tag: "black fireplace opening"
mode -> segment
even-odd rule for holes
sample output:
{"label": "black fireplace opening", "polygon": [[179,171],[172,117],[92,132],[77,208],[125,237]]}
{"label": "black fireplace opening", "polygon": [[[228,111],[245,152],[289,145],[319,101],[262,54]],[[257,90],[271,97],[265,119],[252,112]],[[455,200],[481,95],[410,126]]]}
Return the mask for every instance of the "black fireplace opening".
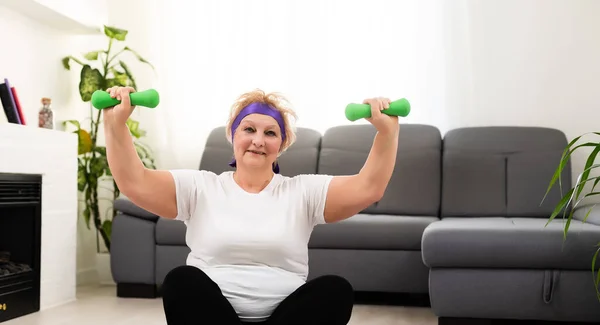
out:
{"label": "black fireplace opening", "polygon": [[0,173],[0,323],[12,319],[36,312],[40,310],[40,274],[41,240],[41,197],[42,175]]}

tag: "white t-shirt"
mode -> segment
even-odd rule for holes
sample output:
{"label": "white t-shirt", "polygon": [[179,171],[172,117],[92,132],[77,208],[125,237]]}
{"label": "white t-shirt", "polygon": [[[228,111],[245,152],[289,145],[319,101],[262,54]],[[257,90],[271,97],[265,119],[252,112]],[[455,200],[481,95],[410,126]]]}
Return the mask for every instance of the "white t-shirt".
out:
{"label": "white t-shirt", "polygon": [[187,265],[198,267],[217,283],[243,322],[265,321],[280,302],[306,282],[308,271],[308,242],[314,226],[324,223],[324,210],[329,184],[333,176],[312,174],[289,177],[276,174],[266,188],[259,193],[247,193],[233,180],[233,172],[225,172],[219,175],[212,172],[199,170],[170,170],[175,182],[178,214],[176,219],[182,221],[187,225],[186,242],[191,251],[187,259]]}

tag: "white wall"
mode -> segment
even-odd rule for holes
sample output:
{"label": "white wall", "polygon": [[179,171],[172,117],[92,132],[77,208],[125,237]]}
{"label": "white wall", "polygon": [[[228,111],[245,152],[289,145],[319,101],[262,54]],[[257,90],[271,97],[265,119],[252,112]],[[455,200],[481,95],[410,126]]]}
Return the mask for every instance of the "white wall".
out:
{"label": "white wall", "polygon": [[163,168],[197,168],[207,135],[215,127],[225,124],[231,105],[239,94],[258,88],[271,92],[280,92],[290,99],[299,117],[298,126],[310,127],[322,132],[334,125],[348,123],[344,115],[345,106],[352,102],[360,102],[367,97],[386,96],[392,99],[408,98],[415,109],[405,121],[438,124],[443,122],[443,47],[441,10],[432,1],[345,1],[341,0],[296,2],[271,0],[255,1],[232,0],[228,1],[160,1],[160,14],[154,17],[159,28],[156,39],[160,42],[160,62],[161,107],[152,113],[159,121],[160,128],[152,131],[162,134],[157,147]]}
{"label": "white wall", "polygon": [[[62,57],[72,54],[80,57],[82,53],[93,49],[102,44],[102,38],[88,35],[75,35],[67,31],[53,28],[45,23],[41,23],[18,11],[2,6],[0,1],[0,29],[2,33],[2,49],[0,53],[0,81],[7,77],[17,91],[28,125],[32,127],[37,127],[37,113],[41,105],[40,100],[43,96],[52,98],[52,105],[58,122],[69,119],[83,120],[88,114],[89,106],[80,101],[77,85],[79,81],[79,70],[77,65],[73,65],[76,69],[70,72],[64,70],[61,61]],[[88,231],[81,218],[78,223],[77,254],[78,283],[86,283],[96,280],[96,262],[95,258],[96,248],[96,237],[93,229]],[[3,109],[0,113],[0,127],[7,122]],[[38,157],[32,152],[32,159],[52,159],[48,157]],[[96,8],[102,8],[101,0]],[[76,15],[72,10],[69,15]]]}
{"label": "white wall", "polygon": [[[446,128],[479,125],[531,125],[557,128],[565,132],[569,140],[587,132],[599,131],[600,111],[598,107],[598,91],[600,83],[600,22],[597,18],[600,11],[600,2],[592,0],[563,1],[559,0],[513,0],[491,1],[463,0],[448,2],[448,35],[446,45],[449,52],[447,64],[447,77]],[[582,148],[573,156],[575,178],[582,170],[589,150]],[[585,139],[600,141],[599,137],[586,137]]]}
{"label": "white wall", "polygon": [[449,118],[449,126],[514,124],[519,125],[538,125],[561,128],[570,138],[586,131],[597,130],[597,121],[600,116],[600,110],[595,109],[597,105],[597,90],[600,83],[600,41],[598,32],[600,24],[596,17],[600,11],[600,2],[591,0],[562,1],[558,0],[522,0],[484,1],[468,0],[462,16],[457,16],[450,26],[453,30],[449,43],[458,38],[460,47],[455,46],[453,61],[448,62],[452,74],[461,74],[462,69],[470,75],[468,81],[459,84],[466,92],[465,108],[454,107]]}
{"label": "white wall", "polygon": [[[437,126],[444,133],[456,127],[488,125],[518,125],[551,127],[561,129],[570,140],[584,133],[597,130],[600,111],[596,108],[600,71],[600,21],[596,19],[600,9],[600,2],[592,0],[507,0],[483,1],[473,0],[373,1],[369,2],[327,1],[290,2],[272,1],[207,1],[197,2],[152,0],[152,5],[140,6],[137,0],[131,0],[110,15],[130,32],[132,40],[158,68],[157,75],[148,74],[145,69],[138,70],[146,83],[142,88],[157,87],[161,93],[161,104],[156,110],[140,109],[136,115],[146,127],[162,168],[197,168],[207,135],[212,128],[224,124],[229,107],[236,96],[255,87],[287,94],[301,117],[298,124],[323,131],[331,126],[346,123],[342,111],[346,104],[371,96],[407,97],[414,109],[404,123],[424,123]],[[581,149],[573,156],[574,178],[581,172],[588,150]],[[136,9],[142,20],[134,21],[127,16]]]}
{"label": "white wall", "polygon": [[[372,96],[407,97],[414,109],[404,122],[433,124],[443,132],[456,127],[483,125],[518,125],[554,127],[564,131],[569,139],[597,128],[600,112],[596,107],[600,73],[600,22],[597,18],[600,2],[592,0],[504,0],[486,1],[470,0],[378,1],[364,2],[332,1],[285,2],[268,0],[252,2],[233,1],[172,2],[159,1],[153,8],[153,27],[154,40],[162,45],[156,50],[162,104],[156,111],[145,113],[148,119],[156,119],[156,128],[150,131],[164,168],[197,168],[206,137],[211,129],[224,123],[229,107],[236,95],[255,87],[282,92],[290,97],[300,116],[299,124],[323,131],[328,127],[344,123],[343,108],[348,103]],[[573,155],[576,174],[583,169],[584,150]]]}

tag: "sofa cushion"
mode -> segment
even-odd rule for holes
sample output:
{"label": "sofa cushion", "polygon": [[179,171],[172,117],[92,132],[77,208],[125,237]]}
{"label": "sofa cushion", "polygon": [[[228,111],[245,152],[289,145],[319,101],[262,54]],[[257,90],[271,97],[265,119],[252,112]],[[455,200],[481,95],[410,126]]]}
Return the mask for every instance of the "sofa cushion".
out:
{"label": "sofa cushion", "polygon": [[185,237],[186,233],[186,225],[182,222],[178,220],[168,219],[164,218],[160,218],[157,222],[156,229],[156,244],[161,245],[186,245]]}
{"label": "sofa cushion", "polygon": [[359,214],[347,219],[336,223],[317,225],[313,231],[312,235],[309,242],[309,248],[348,249],[383,250],[392,250],[396,249],[405,250],[413,250],[417,251],[421,249],[421,239],[424,229],[433,222],[438,221],[438,217],[428,216],[400,216]]}
{"label": "sofa cushion", "polygon": [[[299,174],[315,174],[317,171],[317,165],[319,150],[321,142],[321,135],[318,131],[307,128],[298,127],[296,131],[297,141],[279,157],[278,162],[280,169],[280,173],[285,176],[295,176]],[[224,126],[220,126],[212,130],[208,137],[201,159],[199,169],[206,170],[219,174],[225,171],[236,170],[228,165],[233,157],[233,149],[231,143],[227,140]]]}
{"label": "sofa cushion", "polygon": [[[471,127],[452,130],[444,136],[443,164],[442,201],[441,218],[454,216],[467,217],[491,217],[496,216],[519,217],[536,217],[545,218],[551,213],[562,197],[558,186],[554,187],[540,206],[546,191],[560,160],[562,154],[568,143],[564,133],[559,130],[539,127],[511,127],[493,126],[491,127]],[[562,177],[563,188],[571,188],[570,162],[566,164]]]}
{"label": "sofa cushion", "polygon": [[573,219],[563,247],[564,223],[560,216],[545,227],[548,219],[536,218],[527,218],[483,217],[481,218],[446,218],[427,227],[424,232],[422,246],[424,263],[430,267],[459,268],[513,268],[590,270],[592,258],[597,248],[595,246],[600,239],[600,226],[586,223]]}
{"label": "sofa cushion", "polygon": [[[371,214],[412,215],[435,216],[439,213],[441,180],[441,133],[437,128],[427,125],[403,124],[400,131],[396,166],[384,196],[380,201],[361,212]],[[371,149],[376,132],[375,128],[370,125],[355,124],[333,127],[325,133],[322,140],[318,172],[322,174],[339,175],[350,175],[358,173],[364,165]]]}

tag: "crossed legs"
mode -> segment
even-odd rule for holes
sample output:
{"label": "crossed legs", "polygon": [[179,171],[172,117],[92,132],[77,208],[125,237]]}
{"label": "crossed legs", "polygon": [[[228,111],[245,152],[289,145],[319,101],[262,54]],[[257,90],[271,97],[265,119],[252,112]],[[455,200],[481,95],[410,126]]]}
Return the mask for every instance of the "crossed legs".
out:
{"label": "crossed legs", "polygon": [[[230,303],[223,295],[217,284],[198,268],[190,266],[181,266],[171,270],[166,277],[162,287],[163,305],[168,325],[201,325],[205,324],[236,325],[242,324]],[[350,321],[353,305],[353,290],[351,285],[341,277],[333,275],[327,275],[310,280],[283,300],[266,322],[260,324],[271,325],[345,325]]]}

